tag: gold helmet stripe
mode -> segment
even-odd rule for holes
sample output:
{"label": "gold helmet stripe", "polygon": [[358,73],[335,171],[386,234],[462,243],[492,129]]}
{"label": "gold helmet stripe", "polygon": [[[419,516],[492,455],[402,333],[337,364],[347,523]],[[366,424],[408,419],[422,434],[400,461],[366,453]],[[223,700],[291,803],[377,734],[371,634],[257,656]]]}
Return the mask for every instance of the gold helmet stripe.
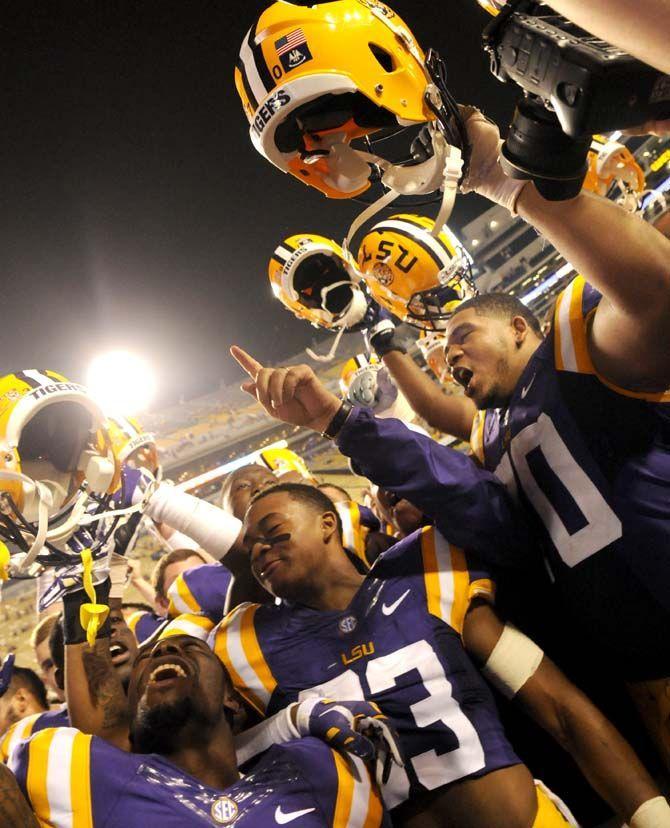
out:
{"label": "gold helmet stripe", "polygon": [[390,219],[382,222],[375,227],[374,230],[380,233],[387,231],[393,233],[401,232],[409,237],[430,256],[440,270],[449,266],[452,261],[452,257],[439,240],[430,235],[430,232],[425,228],[420,228],[408,222]]}

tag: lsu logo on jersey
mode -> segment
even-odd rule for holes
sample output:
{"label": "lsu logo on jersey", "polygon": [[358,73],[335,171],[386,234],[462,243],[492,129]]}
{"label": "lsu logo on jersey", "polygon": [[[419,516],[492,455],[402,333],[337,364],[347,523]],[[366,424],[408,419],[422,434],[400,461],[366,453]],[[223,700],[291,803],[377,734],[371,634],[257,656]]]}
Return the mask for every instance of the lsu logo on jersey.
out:
{"label": "lsu logo on jersey", "polygon": [[369,641],[369,642],[359,645],[353,647],[348,654],[342,653],[341,658],[344,665],[346,666],[367,656],[374,654],[375,650],[373,641]]}

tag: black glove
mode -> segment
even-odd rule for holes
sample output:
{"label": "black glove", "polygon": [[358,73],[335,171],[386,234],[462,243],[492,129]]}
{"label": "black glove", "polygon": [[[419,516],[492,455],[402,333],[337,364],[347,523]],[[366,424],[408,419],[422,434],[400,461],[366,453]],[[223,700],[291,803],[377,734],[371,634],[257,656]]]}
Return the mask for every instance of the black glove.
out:
{"label": "black glove", "polygon": [[397,341],[395,324],[389,319],[383,319],[369,330],[369,338],[370,344],[376,354],[380,359],[389,352],[396,351],[405,354],[407,350]]}

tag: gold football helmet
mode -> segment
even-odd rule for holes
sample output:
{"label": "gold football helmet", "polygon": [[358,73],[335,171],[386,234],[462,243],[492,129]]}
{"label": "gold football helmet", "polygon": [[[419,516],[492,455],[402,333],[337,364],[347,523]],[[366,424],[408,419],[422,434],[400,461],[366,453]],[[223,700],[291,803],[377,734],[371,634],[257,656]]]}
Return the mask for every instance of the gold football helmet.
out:
{"label": "gold football helmet", "polygon": [[446,360],[445,352],[446,338],[445,334],[439,331],[427,331],[421,330],[417,341],[417,345],[426,363],[441,384],[454,383],[448,364]]}
{"label": "gold football helmet", "polygon": [[120,482],[120,467],[113,453],[104,414],[83,387],[52,371],[30,369],[7,375],[0,379],[0,510],[4,518],[0,523],[0,535],[26,553],[21,565],[21,570],[26,572],[41,550],[62,546],[78,528],[91,497],[104,509]]}
{"label": "gold football helmet", "polygon": [[486,11],[493,16],[497,16],[506,4],[508,0],[477,0],[478,4]]}
{"label": "gold football helmet", "polygon": [[277,475],[281,480],[281,476],[291,472],[296,472],[303,478],[310,481],[312,477],[303,458],[289,448],[268,448],[260,451],[260,457],[267,467]]}
{"label": "gold football helmet", "polygon": [[154,434],[145,431],[137,420],[133,418],[115,415],[107,417],[107,424],[113,450],[118,461],[122,464],[126,464],[133,468],[144,468],[150,471],[157,479],[160,475],[160,465],[158,457],[158,451]]}
{"label": "gold football helmet", "polygon": [[[458,108],[446,89],[444,68],[435,52],[426,56],[405,23],[389,7],[377,0],[335,0],[306,6],[279,0],[266,9],[244,38],[235,70],[235,83],[250,125],[250,137],[256,149],[272,164],[332,198],[354,198],[369,188],[373,165],[384,170],[383,182],[398,192],[420,193],[437,191],[445,185],[445,159],[459,159],[450,176],[457,180],[461,172],[460,147],[468,146]],[[352,148],[351,141],[388,129],[427,123],[434,124],[432,156],[409,168]]]}
{"label": "gold football helmet", "polygon": [[622,193],[617,202],[632,213],[638,209],[639,198],[645,187],[645,174],[629,149],[620,143],[595,135],[588,158],[589,167],[583,185],[583,189],[605,197],[614,183],[618,184]]}
{"label": "gold football helmet", "polygon": [[432,219],[415,215],[400,214],[381,221],[370,230],[362,240],[358,253],[358,268],[362,274],[373,298],[396,317],[416,327],[431,330],[443,329],[446,321],[454,312],[459,304],[477,293],[471,274],[471,259],[455,236],[446,226],[435,236]]}
{"label": "gold football helmet", "polygon": [[273,293],[283,305],[298,317],[306,320],[315,326],[331,330],[339,330],[356,324],[362,320],[369,303],[360,285],[360,276],[356,271],[353,261],[338,244],[331,240],[315,234],[297,234],[287,238],[276,248],[270,260],[268,272]]}

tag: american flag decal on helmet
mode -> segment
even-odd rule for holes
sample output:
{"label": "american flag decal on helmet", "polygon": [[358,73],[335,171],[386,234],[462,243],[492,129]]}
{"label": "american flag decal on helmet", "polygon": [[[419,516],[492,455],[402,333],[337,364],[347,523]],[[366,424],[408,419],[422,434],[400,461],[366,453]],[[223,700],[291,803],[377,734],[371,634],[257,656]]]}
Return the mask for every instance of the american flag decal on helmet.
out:
{"label": "american flag decal on helmet", "polygon": [[275,47],[279,57],[292,49],[307,43],[306,38],[301,28],[299,28],[292,31],[288,34],[275,42]]}
{"label": "american flag decal on helmet", "polygon": [[281,63],[285,72],[288,72],[300,65],[312,59],[312,56],[303,31],[301,28],[297,28],[276,41],[274,45]]}

